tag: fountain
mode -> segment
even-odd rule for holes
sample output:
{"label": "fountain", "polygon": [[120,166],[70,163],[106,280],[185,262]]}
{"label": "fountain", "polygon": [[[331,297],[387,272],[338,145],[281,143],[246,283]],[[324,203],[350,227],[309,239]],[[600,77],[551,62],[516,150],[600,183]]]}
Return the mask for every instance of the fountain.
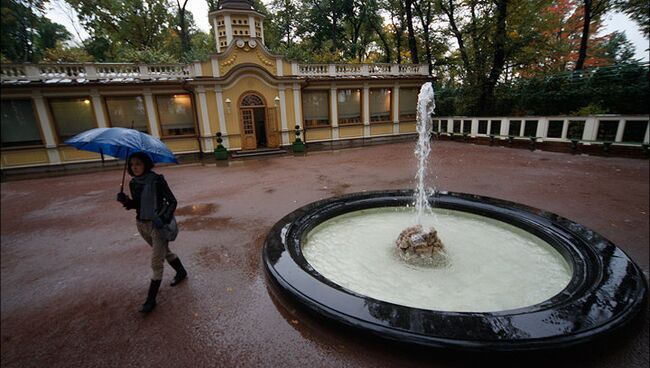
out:
{"label": "fountain", "polygon": [[[432,347],[487,351],[531,350],[564,347],[586,342],[626,324],[637,314],[646,298],[647,286],[640,269],[615,245],[582,225],[548,212],[511,202],[468,194],[445,192],[427,194],[424,177],[429,141],[433,95],[430,85],[424,85],[418,100],[418,185],[417,189],[357,193],[322,200],[302,207],[284,217],[270,231],[263,250],[263,263],[270,281],[287,296],[317,313],[340,323],[388,339]],[[414,259],[428,262],[410,262]]]}

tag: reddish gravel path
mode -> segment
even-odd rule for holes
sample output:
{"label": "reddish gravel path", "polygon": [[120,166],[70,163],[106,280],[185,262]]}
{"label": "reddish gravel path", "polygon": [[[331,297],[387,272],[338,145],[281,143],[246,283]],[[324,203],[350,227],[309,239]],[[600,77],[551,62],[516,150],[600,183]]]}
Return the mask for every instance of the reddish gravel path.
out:
{"label": "reddish gravel path", "polygon": [[[166,265],[165,279],[158,298],[158,308],[145,319],[136,312],[145,297],[149,275],[149,247],[138,237],[133,212],[127,213],[114,200],[122,174],[119,169],[84,174],[5,182],[1,184],[1,367],[353,367],[459,367],[490,363],[520,366],[648,367],[648,316],[647,309],[631,329],[611,338],[580,348],[554,353],[514,355],[472,355],[404,348],[340,330],[276,296],[268,289],[261,265],[261,244],[268,230],[280,218],[300,206],[325,197],[360,191],[414,187],[415,168],[412,142],[335,151],[314,152],[302,157],[285,156],[229,162],[227,166],[211,163],[159,167],[179,200],[178,219],[182,230],[172,248],[180,256],[191,274],[187,282],[176,288],[168,287],[173,271]],[[619,245],[648,274],[649,165],[647,160],[580,156],[437,141],[433,148],[432,166],[438,189],[496,197],[551,211],[590,227]]]}

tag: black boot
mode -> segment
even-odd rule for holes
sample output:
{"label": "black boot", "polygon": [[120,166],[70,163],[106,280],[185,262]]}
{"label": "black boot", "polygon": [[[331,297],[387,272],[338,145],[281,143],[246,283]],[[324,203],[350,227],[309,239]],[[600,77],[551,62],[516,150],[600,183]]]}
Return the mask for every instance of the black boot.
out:
{"label": "black boot", "polygon": [[147,298],[145,302],[141,307],[139,311],[144,314],[148,314],[155,308],[156,304],[156,298],[159,288],[161,284],[161,280],[151,280]]}
{"label": "black boot", "polygon": [[181,259],[177,257],[177,258],[169,262],[169,263],[173,268],[176,272],[176,274],[172,281],[170,285],[172,286],[176,286],[178,284],[187,277],[187,272],[183,266],[180,260]]}

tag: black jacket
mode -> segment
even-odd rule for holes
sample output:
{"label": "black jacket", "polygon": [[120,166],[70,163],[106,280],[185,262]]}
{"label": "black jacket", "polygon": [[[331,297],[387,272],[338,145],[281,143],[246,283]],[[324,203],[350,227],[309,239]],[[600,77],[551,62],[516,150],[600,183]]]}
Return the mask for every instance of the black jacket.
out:
{"label": "black jacket", "polygon": [[[171,191],[163,175],[157,174],[155,180],[157,201],[155,209],[155,212],[160,219],[165,223],[169,223],[177,206],[177,202],[175,197]],[[132,198],[127,200],[125,204],[125,209],[136,209],[136,218],[140,220],[140,201],[143,185],[137,183],[132,179],[129,184],[129,186]]]}

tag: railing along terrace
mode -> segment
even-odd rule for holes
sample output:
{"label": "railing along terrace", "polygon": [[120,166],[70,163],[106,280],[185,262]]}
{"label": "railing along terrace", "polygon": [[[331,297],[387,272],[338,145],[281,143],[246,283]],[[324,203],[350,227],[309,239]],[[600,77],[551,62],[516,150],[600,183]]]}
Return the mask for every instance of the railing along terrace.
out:
{"label": "railing along terrace", "polygon": [[428,75],[428,65],[422,64],[388,64],[384,63],[372,64],[302,64],[294,63],[293,66],[294,73],[299,76],[326,77],[361,76],[397,76],[420,75]]}
{"label": "railing along terrace", "polygon": [[41,81],[46,83],[65,82],[75,81],[80,82],[100,80],[105,81],[120,81],[133,79],[148,80],[164,80],[194,77],[190,65],[180,64],[145,64],[123,63],[51,63],[27,64],[2,64],[0,76],[2,83],[21,82],[30,82]]}
{"label": "railing along terrace", "polygon": [[[198,62],[193,64],[147,64],[125,63],[76,63],[2,64],[1,69],[1,83],[14,83],[35,82],[39,81],[47,83],[68,82],[104,81],[155,80],[169,80],[196,77],[195,73],[200,73],[200,68]],[[292,67],[293,74],[297,76],[316,77],[384,76],[413,76],[428,75],[428,65],[419,64],[300,64],[293,62]]]}
{"label": "railing along terrace", "polygon": [[485,137],[494,140],[505,140],[524,139],[537,141],[562,142],[603,145],[648,145],[650,141],[650,117],[646,115],[597,115],[593,116],[552,116],[544,117],[540,116],[504,117],[467,117],[459,116],[433,117],[433,129],[436,134],[443,134],[452,136],[459,135],[467,137]]}

